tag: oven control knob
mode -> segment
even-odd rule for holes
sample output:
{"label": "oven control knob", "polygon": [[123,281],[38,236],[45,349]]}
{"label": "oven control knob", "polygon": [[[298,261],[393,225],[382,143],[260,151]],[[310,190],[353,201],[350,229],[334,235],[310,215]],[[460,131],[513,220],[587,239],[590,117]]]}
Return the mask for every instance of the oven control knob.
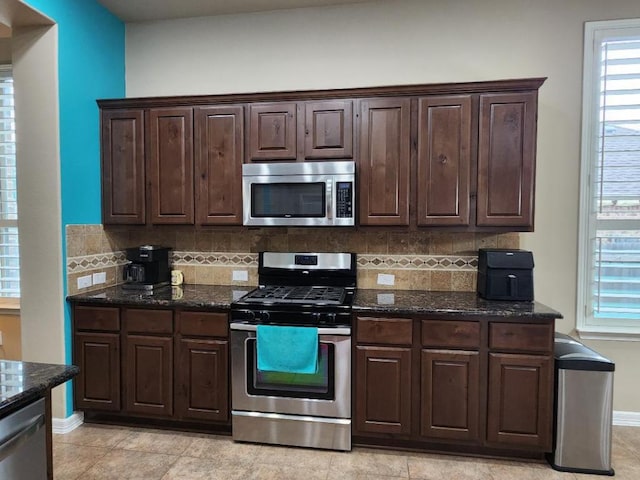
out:
{"label": "oven control knob", "polygon": [[239,310],[235,311],[232,311],[232,320],[250,321],[254,320],[256,317],[255,312],[251,310]]}
{"label": "oven control knob", "polygon": [[336,314],[334,313],[328,313],[327,316],[327,322],[331,324],[335,324],[336,320]]}
{"label": "oven control knob", "polygon": [[258,319],[263,322],[265,322],[269,321],[270,317],[270,313],[267,311],[260,311],[258,314]]}

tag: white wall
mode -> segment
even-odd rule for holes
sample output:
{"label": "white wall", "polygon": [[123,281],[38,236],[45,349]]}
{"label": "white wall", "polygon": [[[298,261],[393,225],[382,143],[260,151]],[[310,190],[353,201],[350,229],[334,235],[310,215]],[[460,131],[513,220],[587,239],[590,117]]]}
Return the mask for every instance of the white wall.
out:
{"label": "white wall", "polygon": [[[584,21],[640,17],[639,0],[489,0],[472,2],[467,0],[399,0],[340,6],[135,24],[127,24],[126,53],[127,89],[128,97],[353,87],[421,83],[474,81],[545,76],[549,78],[540,90],[535,233],[522,235],[522,246],[535,252],[536,299],[562,312],[565,318],[557,323],[557,330],[569,332],[575,327],[577,233],[583,25]],[[603,351],[617,363],[614,409],[640,412],[640,388],[634,366],[640,362],[640,351],[635,345],[608,342]]]}

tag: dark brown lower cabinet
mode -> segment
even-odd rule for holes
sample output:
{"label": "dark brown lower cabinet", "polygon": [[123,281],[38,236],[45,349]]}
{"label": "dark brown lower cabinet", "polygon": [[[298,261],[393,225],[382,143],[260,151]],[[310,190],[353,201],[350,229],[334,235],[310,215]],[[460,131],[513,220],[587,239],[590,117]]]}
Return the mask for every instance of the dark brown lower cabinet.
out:
{"label": "dark brown lower cabinet", "polygon": [[547,451],[551,450],[552,432],[552,414],[553,399],[551,386],[553,382],[553,365],[551,356],[499,353],[489,353],[489,377],[487,431],[487,440],[492,443],[508,446],[525,446],[537,448]]}
{"label": "dark brown lower cabinet", "polygon": [[356,432],[387,433],[407,435],[411,432],[411,348],[405,348],[367,346],[356,346],[356,407],[355,426]]}
{"label": "dark brown lower cabinet", "polygon": [[421,436],[429,438],[442,439],[479,440],[479,352],[422,349],[421,361]]}
{"label": "dark brown lower cabinet", "polygon": [[218,340],[188,339],[182,338],[177,341],[176,386],[176,413],[180,418],[189,419],[201,419],[217,421],[227,421],[229,417],[228,382],[228,341]]}
{"label": "dark brown lower cabinet", "polygon": [[121,409],[120,396],[120,336],[116,333],[110,333],[76,332],[74,336],[74,361],[79,367],[81,373],[75,378],[75,406],[79,409],[93,409],[109,411],[117,411]]}
{"label": "dark brown lower cabinet", "polygon": [[173,339],[169,337],[160,337],[133,335],[127,335],[124,340],[125,344],[125,359],[124,364],[126,381],[125,400],[125,408],[127,412],[134,413],[168,416],[173,415]]}
{"label": "dark brown lower cabinet", "polygon": [[73,305],[73,359],[81,370],[74,383],[75,408],[86,412],[85,417],[111,423],[144,422],[144,418],[165,424],[227,433],[230,429],[228,312],[186,311],[180,309],[121,306],[100,307],[91,305]]}
{"label": "dark brown lower cabinet", "polygon": [[355,316],[355,390],[353,410],[354,424],[354,445],[389,445],[408,448],[471,452],[481,454],[542,458],[543,453],[551,451],[553,391],[553,320],[504,318],[440,317],[391,317],[381,311],[378,316],[367,311],[367,317]]}

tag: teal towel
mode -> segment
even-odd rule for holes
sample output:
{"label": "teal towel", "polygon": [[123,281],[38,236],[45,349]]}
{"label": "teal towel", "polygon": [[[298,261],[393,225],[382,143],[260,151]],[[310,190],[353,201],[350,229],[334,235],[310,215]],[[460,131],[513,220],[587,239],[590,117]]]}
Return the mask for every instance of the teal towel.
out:
{"label": "teal towel", "polygon": [[258,370],[309,374],[316,373],[317,369],[318,345],[318,329],[314,327],[298,327],[257,325],[257,364]]}

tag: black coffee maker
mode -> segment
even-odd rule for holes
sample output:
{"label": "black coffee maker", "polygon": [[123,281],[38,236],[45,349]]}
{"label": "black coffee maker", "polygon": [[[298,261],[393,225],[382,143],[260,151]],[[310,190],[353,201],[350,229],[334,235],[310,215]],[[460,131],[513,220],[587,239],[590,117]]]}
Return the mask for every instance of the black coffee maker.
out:
{"label": "black coffee maker", "polygon": [[171,248],[154,245],[140,245],[142,246],[126,249],[126,258],[131,262],[125,265],[123,271],[124,289],[139,291],[149,291],[170,285],[171,271],[170,256]]}

